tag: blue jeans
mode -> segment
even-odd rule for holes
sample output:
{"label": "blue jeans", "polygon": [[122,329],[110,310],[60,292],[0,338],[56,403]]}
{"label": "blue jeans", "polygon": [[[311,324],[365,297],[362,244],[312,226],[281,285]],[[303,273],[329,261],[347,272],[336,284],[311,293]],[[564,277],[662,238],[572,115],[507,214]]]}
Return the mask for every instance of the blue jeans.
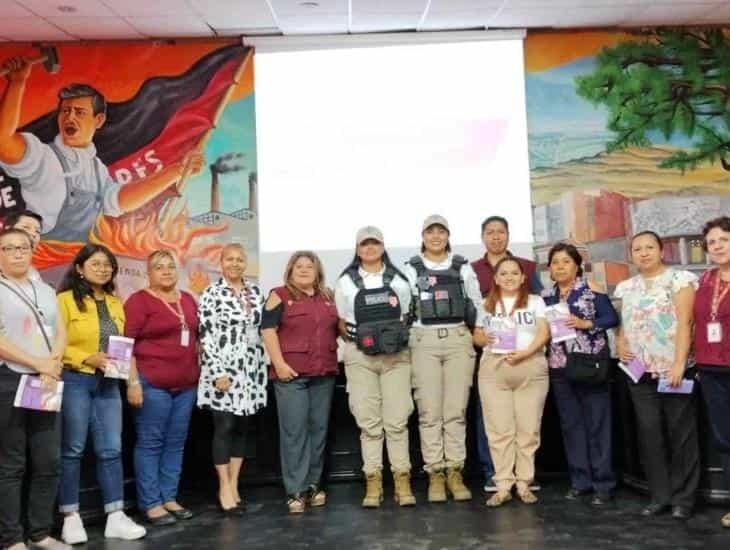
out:
{"label": "blue jeans", "polygon": [[183,454],[191,416],[196,400],[196,388],[174,391],[153,387],[140,375],[143,393],[143,406],[135,412],[136,442],[134,452],[137,498],[138,507],[145,511],[168,502],[176,500],[183,459]]}
{"label": "blue jeans", "polygon": [[123,509],[123,468],[121,458],[122,406],[118,379],[105,378],[100,373],[92,375],[66,370],[63,374],[64,389],[63,393],[62,418],[61,472],[59,490],[59,510],[64,513],[79,511],[79,492],[81,461],[86,445],[88,433],[90,428],[96,459],[97,479],[100,485],[106,514]]}

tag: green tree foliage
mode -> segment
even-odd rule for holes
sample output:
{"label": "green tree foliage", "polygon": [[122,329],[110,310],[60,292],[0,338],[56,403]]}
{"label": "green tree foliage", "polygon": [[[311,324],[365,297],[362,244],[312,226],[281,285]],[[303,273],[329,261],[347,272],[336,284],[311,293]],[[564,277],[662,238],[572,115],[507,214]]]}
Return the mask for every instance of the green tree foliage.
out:
{"label": "green tree foliage", "polygon": [[722,30],[665,29],[641,36],[637,41],[625,42],[613,47],[603,49],[597,57],[597,69],[591,74],[575,78],[577,93],[595,105],[604,104],[609,109],[608,129],[615,133],[615,137],[607,146],[608,152],[632,146],[650,146],[647,131],[660,131],[668,139],[676,135],[684,135],[690,139],[692,146],[689,150],[675,153],[659,164],[663,168],[695,169],[699,164],[720,161],[725,169],[730,171],[730,43]]}

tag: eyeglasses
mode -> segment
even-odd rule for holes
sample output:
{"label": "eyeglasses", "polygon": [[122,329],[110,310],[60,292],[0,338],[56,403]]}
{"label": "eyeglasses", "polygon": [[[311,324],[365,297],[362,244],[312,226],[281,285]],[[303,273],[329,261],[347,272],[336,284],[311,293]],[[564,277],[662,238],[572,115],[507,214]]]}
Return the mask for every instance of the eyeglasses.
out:
{"label": "eyeglasses", "polygon": [[31,247],[27,245],[20,246],[8,246],[0,247],[0,249],[4,254],[11,255],[19,253],[23,255],[28,255],[31,251]]}

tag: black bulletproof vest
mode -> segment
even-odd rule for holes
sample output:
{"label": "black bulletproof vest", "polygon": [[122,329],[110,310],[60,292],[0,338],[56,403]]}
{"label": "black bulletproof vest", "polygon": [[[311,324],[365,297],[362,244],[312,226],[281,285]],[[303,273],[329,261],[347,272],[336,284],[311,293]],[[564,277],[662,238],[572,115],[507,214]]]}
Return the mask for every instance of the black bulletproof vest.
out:
{"label": "black bulletproof vest", "polygon": [[473,327],[476,320],[476,309],[471,300],[466,296],[460,271],[462,266],[467,263],[466,259],[459,255],[453,255],[450,267],[445,270],[429,270],[424,264],[421,256],[414,256],[408,261],[417,272],[418,306],[419,317],[423,325],[458,323],[465,322],[469,327]]}
{"label": "black bulletproof vest", "polygon": [[408,343],[408,326],[402,321],[403,312],[397,295],[389,285],[396,274],[395,268],[388,266],[383,274],[383,286],[379,288],[366,289],[357,267],[353,267],[346,272],[359,290],[354,299],[354,306],[355,326],[348,326],[349,332],[354,339],[359,349],[368,355],[387,354],[395,353],[405,348]]}

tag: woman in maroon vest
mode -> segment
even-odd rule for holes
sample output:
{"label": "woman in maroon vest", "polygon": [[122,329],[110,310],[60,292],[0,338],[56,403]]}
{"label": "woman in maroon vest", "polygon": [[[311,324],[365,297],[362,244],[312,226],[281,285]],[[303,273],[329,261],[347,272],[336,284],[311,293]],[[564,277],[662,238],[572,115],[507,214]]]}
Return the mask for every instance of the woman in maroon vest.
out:
{"label": "woman in maroon vest", "polygon": [[287,265],[284,278],[285,286],[274,288],[265,305],[262,323],[262,336],[272,364],[270,375],[274,384],[279,422],[282,477],[288,498],[287,505],[291,513],[303,513],[306,504],[322,507],[326,501],[325,492],[320,488],[325,446],[337,365],[337,329],[338,317],[332,294],[325,286],[323,268],[317,256],[311,251],[298,251],[293,254]]}
{"label": "woman in maroon vest", "polygon": [[[707,408],[717,450],[721,457],[726,487],[730,489],[730,403],[730,295],[730,221],[730,217],[724,216],[708,221],[703,230],[705,248],[711,260],[717,267],[705,272],[700,279],[694,305],[695,329],[694,347],[696,360],[702,386],[702,392]],[[730,528],[730,512],[721,519],[723,527]]]}

